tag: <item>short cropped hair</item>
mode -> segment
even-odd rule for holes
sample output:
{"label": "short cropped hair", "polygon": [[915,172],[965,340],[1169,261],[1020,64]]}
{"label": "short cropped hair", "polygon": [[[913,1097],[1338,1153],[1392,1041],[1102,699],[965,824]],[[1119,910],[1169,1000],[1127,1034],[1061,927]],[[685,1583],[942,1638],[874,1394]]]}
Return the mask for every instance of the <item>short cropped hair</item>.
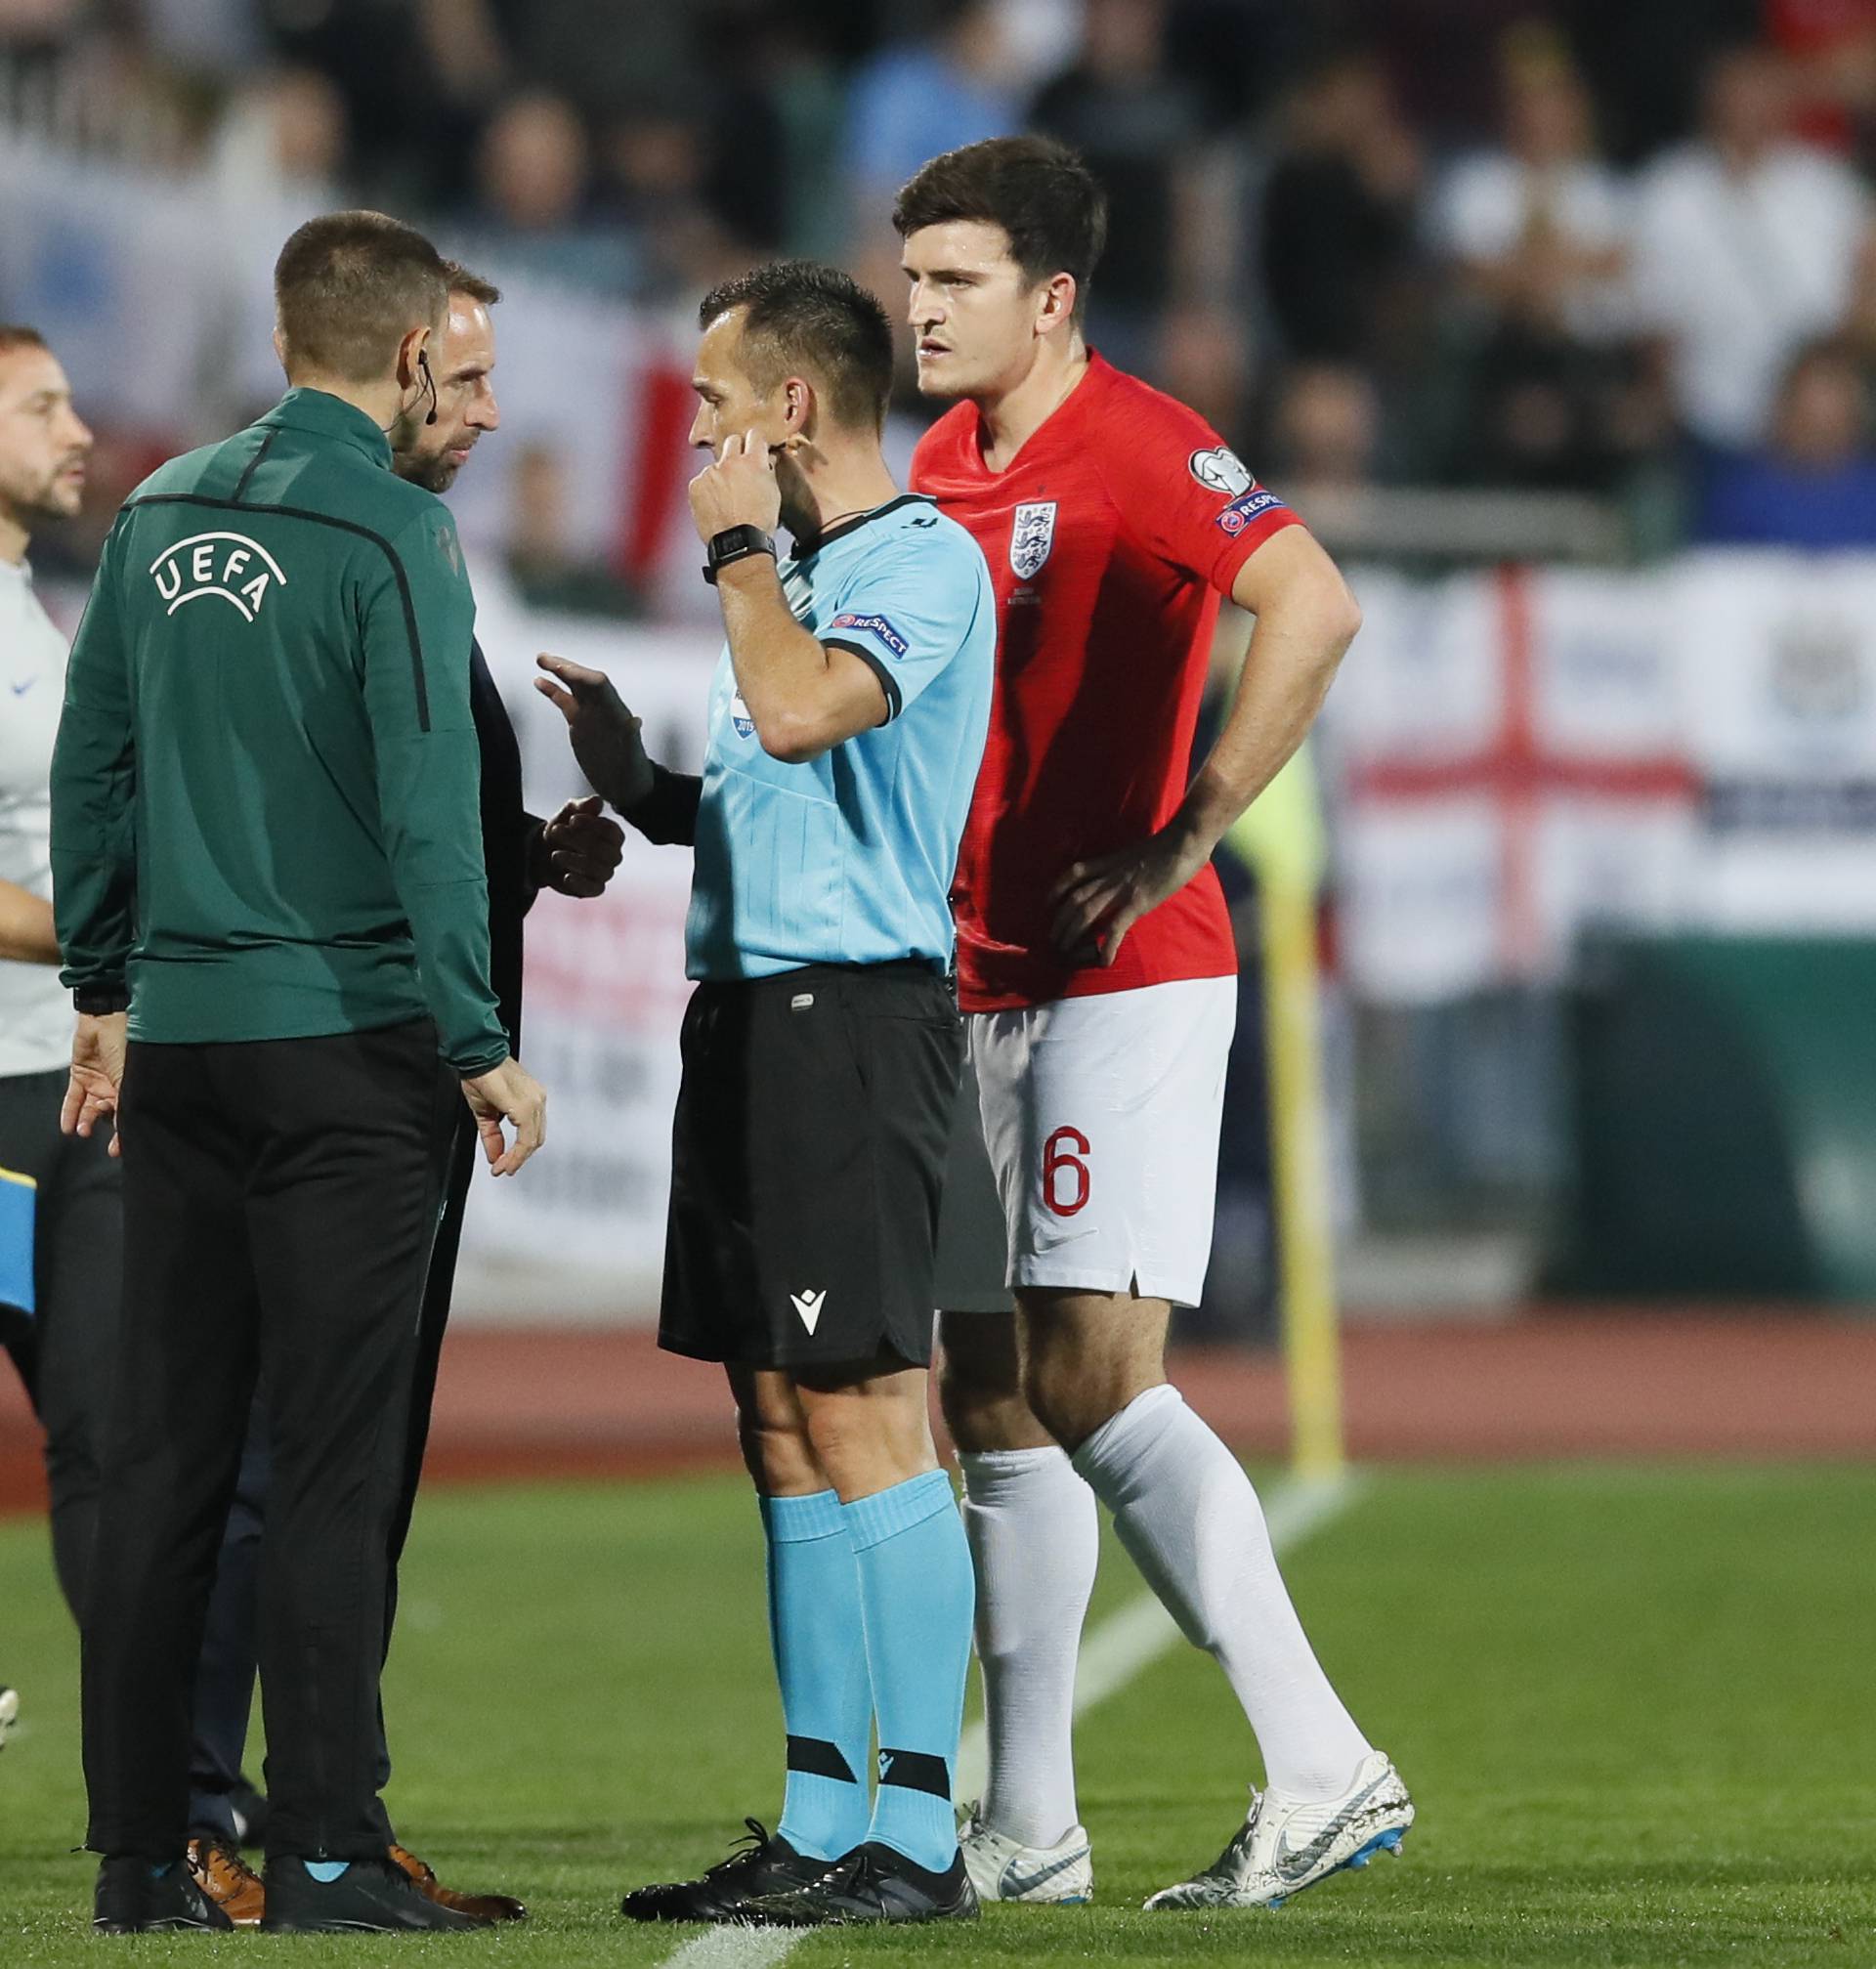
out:
{"label": "short cropped hair", "polygon": [[24,324],[0,322],[0,357],[23,348],[45,350],[48,346],[42,334],[34,328]]}
{"label": "short cropped hair", "polygon": [[352,382],[372,381],[388,371],[402,338],[417,325],[440,326],[447,310],[448,290],[445,263],[433,244],[412,227],[374,211],[341,211],[311,220],[297,230],[283,246],[274,271],[277,316],[289,370],[311,368]]}
{"label": "short cropped hair", "polygon": [[1039,283],[1066,271],[1077,281],[1075,312],[1078,319],[1106,241],[1109,201],[1097,179],[1074,149],[1039,135],[992,138],[946,152],[924,164],[898,193],[892,221],[902,238],[930,226],[961,221],[996,224],[1007,235],[1011,256],[1029,282]]}
{"label": "short cropped hair", "polygon": [[492,282],[469,269],[458,261],[450,259],[444,262],[444,272],[448,291],[451,295],[464,294],[480,305],[490,308],[502,299],[501,290]]}
{"label": "short cropped hair", "polygon": [[715,287],[704,298],[699,311],[700,328],[738,307],[745,310],[742,361],[750,381],[760,390],[772,390],[791,372],[802,371],[826,385],[828,407],[836,422],[848,428],[879,430],[883,423],[894,375],[893,334],[886,312],[876,297],[839,270],[801,259],[766,264]]}

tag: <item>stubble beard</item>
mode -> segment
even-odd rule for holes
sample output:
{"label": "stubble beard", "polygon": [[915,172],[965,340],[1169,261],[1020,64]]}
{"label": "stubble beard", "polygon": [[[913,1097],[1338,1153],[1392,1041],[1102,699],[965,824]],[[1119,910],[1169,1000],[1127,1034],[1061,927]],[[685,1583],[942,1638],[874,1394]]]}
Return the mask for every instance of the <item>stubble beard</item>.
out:
{"label": "stubble beard", "polygon": [[0,477],[0,508],[10,512],[20,524],[59,521],[74,517],[82,507],[83,484],[68,488],[63,483],[64,473],[75,460],[68,457],[60,460],[37,483],[22,484]]}
{"label": "stubble beard", "polygon": [[450,489],[459,470],[459,466],[448,458],[446,451],[413,460],[414,468],[410,475],[415,483],[435,494],[441,495]]}

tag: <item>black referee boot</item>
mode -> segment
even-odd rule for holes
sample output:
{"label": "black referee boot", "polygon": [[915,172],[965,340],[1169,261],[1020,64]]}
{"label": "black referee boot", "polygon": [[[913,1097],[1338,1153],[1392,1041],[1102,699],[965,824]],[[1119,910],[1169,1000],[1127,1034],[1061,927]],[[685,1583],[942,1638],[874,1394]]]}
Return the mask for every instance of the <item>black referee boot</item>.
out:
{"label": "black referee boot", "polygon": [[95,1893],[93,1929],[100,1934],[132,1934],[160,1931],[200,1930],[232,1930],[234,1924],[226,1913],[203,1895],[181,1859],[159,1868],[141,1855],[107,1856],[101,1862]]}
{"label": "black referee boot", "polygon": [[947,1919],[976,1920],[982,1910],[959,1851],[944,1873],[927,1870],[885,1845],[869,1842],[836,1863],[811,1885],[748,1900],[738,1909],[735,1919],[755,1926],[799,1926],[917,1923]]}
{"label": "black referee boot", "polygon": [[742,1919],[742,1908],[752,1897],[774,1895],[811,1884],[827,1873],[831,1862],[800,1854],[784,1838],[771,1834],[758,1819],[746,1819],[747,1832],[735,1851],[696,1880],[650,1885],[630,1891],[622,1900],[620,1912],[630,1919],[648,1922],[675,1921],[733,1922]]}
{"label": "black referee boot", "polygon": [[266,1906],[260,1925],[262,1933],[468,1931],[491,1926],[489,1921],[427,1899],[416,1881],[387,1859],[353,1860],[335,1879],[321,1882],[309,1869],[309,1862],[299,1857],[285,1856],[268,1861],[265,1873]]}

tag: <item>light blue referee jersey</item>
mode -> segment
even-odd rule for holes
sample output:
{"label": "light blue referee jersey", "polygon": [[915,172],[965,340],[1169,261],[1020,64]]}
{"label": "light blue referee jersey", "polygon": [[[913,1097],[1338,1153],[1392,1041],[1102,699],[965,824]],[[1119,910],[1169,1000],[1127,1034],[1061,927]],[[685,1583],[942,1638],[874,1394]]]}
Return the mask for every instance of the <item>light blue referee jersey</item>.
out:
{"label": "light blue referee jersey", "polygon": [[696,980],[748,980],[814,963],[869,964],[916,958],[948,967],[955,944],[949,891],[988,728],[996,634],[995,601],[987,564],[969,534],[923,497],[908,494],[833,530],[779,571],[795,616],[816,638],[858,653],[878,674],[888,705],[887,720],[804,764],[785,764],[765,752],[739,693],[727,645],[713,680],[687,932],[687,975]]}

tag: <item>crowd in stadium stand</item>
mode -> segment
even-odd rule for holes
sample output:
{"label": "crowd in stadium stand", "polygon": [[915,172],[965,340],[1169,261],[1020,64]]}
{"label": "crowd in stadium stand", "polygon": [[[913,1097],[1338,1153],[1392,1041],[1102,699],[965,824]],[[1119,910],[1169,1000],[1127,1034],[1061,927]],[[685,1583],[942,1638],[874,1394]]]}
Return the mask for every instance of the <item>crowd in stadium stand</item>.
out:
{"label": "crowd in stadium stand", "polygon": [[1042,128],[1081,146],[1109,186],[1115,229],[1095,292],[1094,340],[1207,413],[1285,488],[1445,485],[1589,493],[1628,513],[1634,542],[1789,539],[1821,547],[1876,540],[1869,382],[1876,365],[1876,250],[1868,178],[1876,153],[1876,0],[0,0],[0,81],[7,112],[78,146],[437,218],[465,249],[652,309],[677,309],[725,272],[780,251],[842,259],[892,293],[898,278],[886,215],[895,186],[933,152],[999,132]]}

